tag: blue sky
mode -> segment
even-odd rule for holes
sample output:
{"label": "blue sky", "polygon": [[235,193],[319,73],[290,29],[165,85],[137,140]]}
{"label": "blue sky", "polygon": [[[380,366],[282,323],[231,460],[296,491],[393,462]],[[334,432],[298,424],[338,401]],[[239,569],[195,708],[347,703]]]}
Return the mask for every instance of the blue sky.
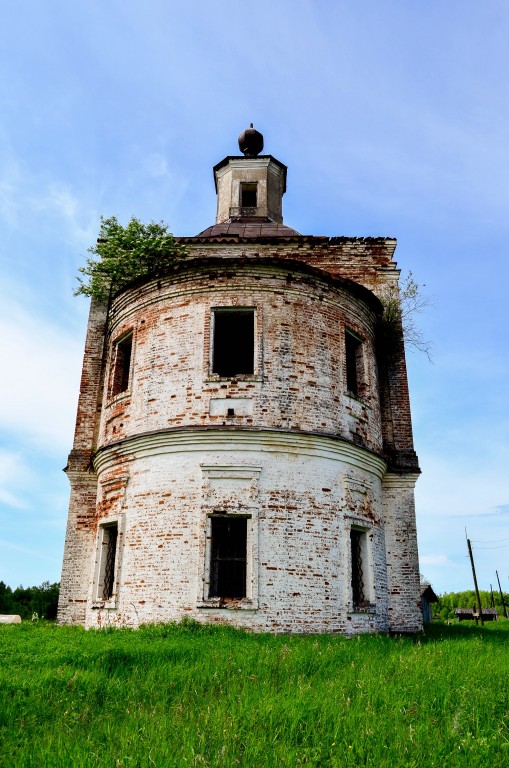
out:
{"label": "blue sky", "polygon": [[0,381],[0,579],[14,587],[59,580],[69,491],[63,468],[71,447],[88,306],[86,299],[73,297],[77,270],[98,233],[100,215],[166,221],[175,235],[194,235],[215,221],[215,199],[212,166],[228,154],[237,154],[236,136],[252,121],[265,135],[265,149],[288,166],[288,190],[284,200],[284,222],[305,234],[397,237],[396,257],[404,274],[410,271],[433,303],[418,319],[425,337],[433,340],[433,363],[420,353],[408,353],[415,441],[423,472],[416,490],[421,570],[439,593],[472,587],[464,530],[472,539],[480,587],[496,586],[495,568],[509,590],[509,469],[508,365],[509,106],[509,7],[506,2],[370,0],[260,0],[255,4],[226,0],[143,0],[22,0],[1,8],[2,44],[0,51],[0,347],[3,372]]}

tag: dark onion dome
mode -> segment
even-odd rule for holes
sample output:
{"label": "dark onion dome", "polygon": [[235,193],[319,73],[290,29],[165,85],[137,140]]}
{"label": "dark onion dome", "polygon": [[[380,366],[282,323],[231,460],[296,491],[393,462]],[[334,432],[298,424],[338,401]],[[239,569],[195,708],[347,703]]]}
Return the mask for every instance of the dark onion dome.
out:
{"label": "dark onion dome", "polygon": [[264,144],[263,135],[254,128],[252,122],[249,128],[242,132],[239,137],[238,140],[240,151],[247,157],[257,157],[263,149]]}

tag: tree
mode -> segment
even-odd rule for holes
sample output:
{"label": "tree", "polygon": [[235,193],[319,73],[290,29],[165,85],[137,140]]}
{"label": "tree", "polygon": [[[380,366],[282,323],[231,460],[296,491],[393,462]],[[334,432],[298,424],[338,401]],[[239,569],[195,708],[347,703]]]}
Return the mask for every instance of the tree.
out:
{"label": "tree", "polygon": [[380,297],[383,305],[382,328],[382,335],[386,348],[390,349],[402,327],[406,346],[425,353],[430,361],[431,359],[432,343],[424,338],[422,331],[418,325],[416,316],[432,303],[429,298],[422,293],[421,287],[413,278],[410,271],[399,286],[394,285],[387,288]]}
{"label": "tree", "polygon": [[144,224],[133,216],[124,228],[114,216],[109,218],[101,218],[101,227],[97,242],[87,250],[93,255],[87,258],[85,266],[78,269],[83,277],[78,277],[79,285],[74,295],[85,294],[101,300],[106,300],[135,280],[145,277],[158,277],[171,269],[177,259],[186,255],[186,248],[177,243],[164,222],[151,222]]}
{"label": "tree", "polygon": [[[454,593],[446,593],[439,597],[439,603],[434,605],[433,610],[434,617],[439,617],[443,620],[454,620],[457,618],[455,612],[455,608],[472,608],[476,607],[476,595],[474,590],[463,590],[465,591]],[[480,590],[481,601],[483,609],[491,607],[492,603],[492,594],[486,590]],[[493,595],[494,605],[500,618],[504,617],[504,612],[499,593],[494,591]],[[508,595],[504,593],[504,600],[508,601]]]}
{"label": "tree", "polygon": [[2,581],[0,581],[0,614],[7,614],[11,613],[12,601],[12,592],[11,588]]}
{"label": "tree", "polygon": [[13,590],[0,580],[0,613],[9,614],[18,614],[24,619],[30,619],[34,613],[40,618],[51,619],[55,619],[57,614],[58,601],[59,595],[59,584],[55,583],[51,584],[47,581],[39,586],[27,587],[20,586]]}

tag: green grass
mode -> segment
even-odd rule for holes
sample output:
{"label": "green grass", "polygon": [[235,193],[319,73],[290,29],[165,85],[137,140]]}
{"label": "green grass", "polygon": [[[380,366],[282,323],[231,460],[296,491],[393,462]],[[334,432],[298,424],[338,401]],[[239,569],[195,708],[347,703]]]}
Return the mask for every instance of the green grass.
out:
{"label": "green grass", "polygon": [[88,631],[45,624],[0,626],[0,766],[131,767],[170,766],[283,768],[297,766],[399,766],[424,768],[428,766],[509,766],[509,621],[484,628],[433,626],[420,638],[392,638],[380,635],[355,637],[251,635],[227,628],[188,625],[146,627],[137,631],[121,630]]}

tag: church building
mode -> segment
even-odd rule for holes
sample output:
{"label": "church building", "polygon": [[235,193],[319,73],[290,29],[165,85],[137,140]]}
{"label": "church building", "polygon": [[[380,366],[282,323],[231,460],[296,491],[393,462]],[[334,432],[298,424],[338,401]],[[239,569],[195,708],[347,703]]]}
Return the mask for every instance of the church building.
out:
{"label": "church building", "polygon": [[414,450],[402,328],[398,318],[388,327],[383,314],[384,297],[397,295],[396,240],[384,237],[306,236],[282,223],[287,167],[273,156],[263,154],[263,136],[251,126],[239,136],[240,155],[228,156],[214,167],[217,207],[216,222],[195,236],[177,238],[188,252],[169,273],[130,284],[107,302],[91,300],[74,442],[66,470],[71,486],[58,622],[92,627],[178,621],[187,616],[200,622],[225,623],[259,632],[311,633],[413,632],[422,628],[413,488],[420,472]]}

